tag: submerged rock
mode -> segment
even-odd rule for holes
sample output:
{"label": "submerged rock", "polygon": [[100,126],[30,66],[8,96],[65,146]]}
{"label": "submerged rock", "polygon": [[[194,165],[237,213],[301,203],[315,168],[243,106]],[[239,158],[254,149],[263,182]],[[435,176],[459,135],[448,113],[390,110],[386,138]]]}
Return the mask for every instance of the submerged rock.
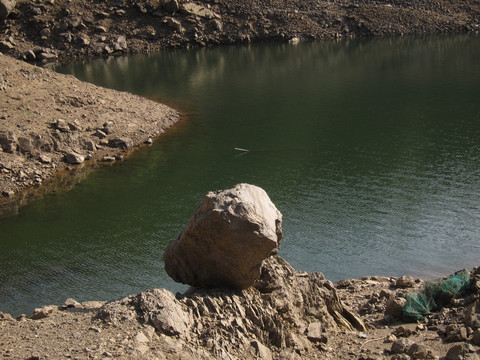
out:
{"label": "submerged rock", "polygon": [[167,273],[176,281],[198,287],[212,288],[217,287],[227,287],[237,289],[244,289],[252,286],[259,276],[262,261],[269,256],[277,253],[282,235],[282,216],[263,189],[253,185],[245,184],[239,184],[231,189],[208,193],[180,235],[168,245],[163,257]]}

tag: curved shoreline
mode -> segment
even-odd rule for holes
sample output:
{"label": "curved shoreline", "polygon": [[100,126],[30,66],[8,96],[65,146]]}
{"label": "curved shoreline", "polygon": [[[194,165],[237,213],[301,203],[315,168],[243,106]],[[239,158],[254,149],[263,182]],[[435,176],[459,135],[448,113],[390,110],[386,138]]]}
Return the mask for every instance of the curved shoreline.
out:
{"label": "curved shoreline", "polygon": [[[436,1],[430,0],[418,1],[396,0],[386,5],[374,0],[356,0],[328,1],[299,0],[288,4],[277,0],[266,2],[254,2],[217,0],[212,3],[200,2],[139,0],[134,2],[119,0],[102,3],[87,1],[80,3],[63,0],[48,1],[40,5],[32,0],[18,2],[5,21],[0,21],[0,51],[7,55],[36,63],[44,63],[102,56],[145,53],[169,49],[274,41],[334,40],[363,37],[382,37],[427,34],[441,34],[480,31],[480,4],[472,0],[467,0],[460,5],[446,0]],[[23,62],[13,63],[10,57],[1,56],[0,93],[6,94],[0,102],[0,185],[0,217],[4,207],[13,209],[26,203],[31,194],[48,190],[43,184],[51,182],[60,171],[77,167],[82,158],[113,161],[162,133],[178,119],[178,114],[157,103],[150,102],[152,108],[162,108],[159,112],[164,114],[151,123],[144,120],[154,112],[139,112],[147,100],[131,95],[84,84],[73,78],[29,66]],[[141,123],[143,133],[133,134],[125,124],[116,127],[115,134],[98,134],[112,118],[96,119],[96,112],[125,113],[132,110],[137,123]],[[58,97],[51,103],[50,94],[40,89],[46,87],[63,89],[63,97]],[[82,96],[70,94],[81,87],[90,87]],[[104,96],[110,97],[110,105],[92,98]],[[90,106],[90,113],[81,113],[77,110],[85,105]],[[111,105],[118,93],[123,101]],[[119,137],[126,137],[128,142],[116,141]],[[25,113],[30,119],[20,120]],[[46,148],[47,156],[41,157]],[[60,119],[60,125],[53,124]]]}
{"label": "curved shoreline", "polygon": [[150,143],[178,121],[180,114],[168,106],[131,94],[103,88],[82,82],[71,76],[59,74],[49,70],[36,67],[0,54],[1,69],[0,74],[3,86],[0,108],[2,121],[0,125],[0,178],[0,217],[4,208],[7,213],[26,203],[31,195],[49,193],[49,187],[56,189],[58,184],[55,179],[65,179],[68,184],[75,178],[71,175],[85,173],[86,168],[101,163],[112,163],[122,159],[134,150],[146,144]]}

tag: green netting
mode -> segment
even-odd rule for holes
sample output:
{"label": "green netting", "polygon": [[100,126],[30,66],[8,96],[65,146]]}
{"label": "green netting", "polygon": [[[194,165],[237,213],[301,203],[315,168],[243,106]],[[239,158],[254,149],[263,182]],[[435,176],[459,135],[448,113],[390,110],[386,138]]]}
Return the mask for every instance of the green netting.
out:
{"label": "green netting", "polygon": [[470,275],[468,271],[464,270],[448,278],[435,281],[425,281],[425,290],[420,293],[414,293],[407,295],[407,301],[402,309],[404,318],[416,320],[421,320],[432,311],[437,310],[443,306],[447,305],[455,295],[464,290],[470,285]]}

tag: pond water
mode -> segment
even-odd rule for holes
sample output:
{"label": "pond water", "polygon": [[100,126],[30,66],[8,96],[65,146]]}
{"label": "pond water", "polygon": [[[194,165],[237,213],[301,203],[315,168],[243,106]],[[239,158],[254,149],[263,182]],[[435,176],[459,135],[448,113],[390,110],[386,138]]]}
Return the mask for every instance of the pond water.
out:
{"label": "pond water", "polygon": [[[103,86],[131,92],[170,104],[183,111],[182,121],[150,147],[142,149],[124,162],[92,172],[71,191],[48,196],[20,209],[19,214],[0,219],[0,311],[16,314],[47,304],[61,304],[69,296],[79,301],[114,299],[150,288],[163,287],[176,291],[186,289],[166,276],[161,258],[167,243],[177,235],[208,191],[227,188],[244,181],[264,188],[284,216],[284,235],[280,254],[297,269],[323,272],[330,281],[367,275],[407,275],[433,277],[480,264],[480,36],[464,36],[438,38],[348,41],[336,43],[277,44],[168,52],[152,55],[104,59],[61,65],[56,70]],[[234,147],[250,149],[248,153],[237,152]]]}

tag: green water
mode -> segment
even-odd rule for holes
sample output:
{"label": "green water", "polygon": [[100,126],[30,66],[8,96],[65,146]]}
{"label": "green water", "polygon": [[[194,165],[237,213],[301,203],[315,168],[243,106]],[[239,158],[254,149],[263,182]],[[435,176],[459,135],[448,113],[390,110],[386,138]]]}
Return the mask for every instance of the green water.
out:
{"label": "green water", "polygon": [[[60,304],[70,296],[79,301],[117,298],[149,288],[165,287],[174,291],[185,289],[168,278],[163,269],[162,254],[167,242],[178,234],[206,193],[245,181],[263,187],[284,216],[284,237],[280,254],[297,269],[323,272],[329,280],[375,274],[390,275],[438,276],[479,265],[480,242],[480,36],[460,36],[424,39],[407,39],[235,47],[167,52],[154,55],[97,60],[60,66],[57,70],[100,85],[131,92],[172,104],[186,114],[179,124],[151,147],[142,149],[126,161],[91,173],[71,191],[48,196],[21,209],[18,215],[0,219],[0,310],[17,314],[48,303]],[[234,147],[255,150],[248,153],[235,152]]]}

